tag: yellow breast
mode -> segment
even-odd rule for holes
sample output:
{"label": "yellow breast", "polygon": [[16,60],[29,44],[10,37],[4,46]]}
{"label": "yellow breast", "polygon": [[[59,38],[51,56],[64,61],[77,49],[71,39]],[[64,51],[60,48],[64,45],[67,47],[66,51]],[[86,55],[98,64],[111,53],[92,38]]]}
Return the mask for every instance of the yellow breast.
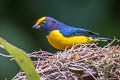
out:
{"label": "yellow breast", "polygon": [[66,37],[61,34],[59,30],[54,30],[52,31],[51,31],[47,37],[49,43],[55,48],[60,50],[64,50],[67,46],[67,48],[71,48],[73,44],[82,43],[80,44],[85,44],[95,42],[97,42],[90,37],[82,36],[74,36]]}

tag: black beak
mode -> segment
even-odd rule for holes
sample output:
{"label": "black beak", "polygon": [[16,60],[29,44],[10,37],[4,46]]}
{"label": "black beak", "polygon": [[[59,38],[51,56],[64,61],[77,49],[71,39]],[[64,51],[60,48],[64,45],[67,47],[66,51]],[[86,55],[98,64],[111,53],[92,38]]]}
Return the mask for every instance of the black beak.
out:
{"label": "black beak", "polygon": [[39,27],[41,26],[36,24],[32,27],[37,29],[41,28]]}

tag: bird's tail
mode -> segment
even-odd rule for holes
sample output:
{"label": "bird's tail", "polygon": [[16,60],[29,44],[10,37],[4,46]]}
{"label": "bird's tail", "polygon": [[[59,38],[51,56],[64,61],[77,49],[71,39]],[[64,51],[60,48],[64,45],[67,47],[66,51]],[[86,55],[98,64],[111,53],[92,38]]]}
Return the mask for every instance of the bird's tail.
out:
{"label": "bird's tail", "polygon": [[111,41],[113,39],[108,38],[96,37],[92,37],[93,40],[105,41]]}

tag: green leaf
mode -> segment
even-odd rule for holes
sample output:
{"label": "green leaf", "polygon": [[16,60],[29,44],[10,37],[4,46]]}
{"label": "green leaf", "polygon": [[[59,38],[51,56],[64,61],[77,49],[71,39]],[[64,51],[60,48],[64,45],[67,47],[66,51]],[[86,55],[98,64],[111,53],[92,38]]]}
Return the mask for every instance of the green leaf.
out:
{"label": "green leaf", "polygon": [[33,65],[31,59],[25,54],[27,53],[22,50],[16,47],[9,43],[5,40],[2,38],[0,38],[0,45],[4,46],[3,47],[3,49],[6,49],[4,50],[9,51],[7,52],[15,58],[15,60],[21,68],[25,73],[27,77],[27,80],[40,80],[40,75],[35,71],[35,67]]}

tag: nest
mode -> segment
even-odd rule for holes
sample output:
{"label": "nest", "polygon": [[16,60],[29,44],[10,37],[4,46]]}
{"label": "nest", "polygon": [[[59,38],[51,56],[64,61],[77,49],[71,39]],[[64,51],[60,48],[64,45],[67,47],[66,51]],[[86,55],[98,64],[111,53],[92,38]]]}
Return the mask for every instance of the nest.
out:
{"label": "nest", "polygon": [[[110,44],[106,45],[108,46],[100,47],[96,46],[96,44],[77,44],[78,45],[74,45],[71,49],[62,51],[58,51],[58,52],[54,54],[44,51],[41,50],[37,52],[34,52],[30,54],[28,54],[29,57],[33,57],[38,59],[35,61],[33,61],[34,67],[35,65],[36,70],[40,75],[41,79],[39,80],[120,80],[120,47],[119,45],[115,46],[110,46]],[[25,76],[24,72],[20,71],[12,80],[26,80],[26,76]],[[78,48],[75,47],[79,45],[81,46]]]}

